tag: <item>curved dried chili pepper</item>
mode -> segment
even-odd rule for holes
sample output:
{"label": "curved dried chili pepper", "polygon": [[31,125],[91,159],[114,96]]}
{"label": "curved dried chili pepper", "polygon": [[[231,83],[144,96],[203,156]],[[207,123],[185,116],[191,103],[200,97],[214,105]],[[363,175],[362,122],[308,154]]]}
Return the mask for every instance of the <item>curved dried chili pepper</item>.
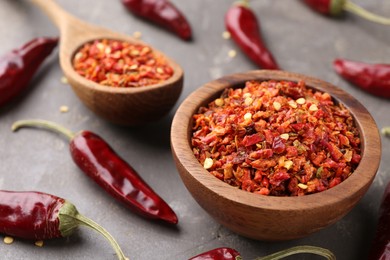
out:
{"label": "curved dried chili pepper", "polygon": [[171,31],[180,37],[184,40],[191,40],[192,36],[192,32],[191,27],[189,23],[183,14],[174,4],[167,0],[122,0],[123,5],[131,12],[136,15],[163,27]]}
{"label": "curved dried chili pepper", "polygon": [[0,190],[0,233],[24,239],[39,240],[45,240],[49,239],[70,236],[81,225],[87,226],[102,234],[111,244],[120,260],[124,260],[128,259],[124,255],[118,244],[112,236],[102,227],[90,219],[80,214],[74,205],[62,198],[50,194],[39,192],[20,192]]}
{"label": "curved dried chili pepper", "polygon": [[137,172],[114,151],[107,142],[106,142],[99,136],[89,131],[82,131],[75,134],[61,126],[54,123],[42,120],[22,120],[14,123],[12,127],[14,131],[22,127],[40,127],[60,133],[66,136],[70,141],[70,152],[74,162],[83,172],[112,196],[123,203],[135,212],[148,218],[162,220],[172,224],[177,224],[178,220],[176,215],[166,202],[139,176]]}
{"label": "curved dried chili pepper", "polygon": [[58,44],[58,38],[48,38],[43,37],[39,38],[35,38],[22,46],[7,53],[0,58],[0,106],[8,103],[19,95],[27,88],[30,81],[41,64]]}
{"label": "curved dried chili pepper", "polygon": [[256,64],[264,69],[279,69],[278,65],[270,51],[268,50],[263,41],[260,32],[260,27],[257,19],[252,10],[251,10],[247,1],[240,1],[240,2],[233,4],[228,10],[225,16],[225,25],[227,30],[231,35],[232,38],[235,42],[250,59],[256,63]]}
{"label": "curved dried chili pepper", "polygon": [[[335,260],[336,258],[332,252],[327,249],[319,247],[313,246],[295,246],[263,257],[259,257],[254,260],[275,260],[284,258],[292,255],[304,253],[307,254],[313,254],[321,256],[329,260]],[[217,248],[200,254],[189,259],[190,260],[243,260],[239,252],[234,249],[226,247],[220,247],[222,248]]]}
{"label": "curved dried chili pepper", "polygon": [[363,90],[374,95],[386,98],[390,98],[390,64],[372,64],[342,59],[336,59],[333,64],[334,68],[337,73]]}
{"label": "curved dried chili pepper", "polygon": [[379,217],[375,237],[372,243],[369,255],[368,260],[390,259],[390,181],[386,187],[383,195],[379,211]]}
{"label": "curved dried chili pepper", "polygon": [[344,11],[348,11],[370,21],[386,25],[390,25],[390,19],[385,17],[380,16],[372,13],[368,11],[348,0],[303,0],[306,4],[314,10],[322,14],[332,16],[340,16]]}
{"label": "curved dried chili pepper", "polygon": [[189,259],[190,260],[241,260],[242,258],[239,252],[234,249],[226,247],[219,247],[221,248],[216,248],[212,250],[202,253]]}

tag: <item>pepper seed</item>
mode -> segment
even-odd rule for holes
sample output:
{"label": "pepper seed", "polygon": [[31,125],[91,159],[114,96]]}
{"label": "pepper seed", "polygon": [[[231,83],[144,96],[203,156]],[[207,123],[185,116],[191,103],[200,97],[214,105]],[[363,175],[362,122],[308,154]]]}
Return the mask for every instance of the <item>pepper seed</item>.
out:
{"label": "pepper seed", "polygon": [[5,236],[3,241],[4,241],[5,244],[12,244],[14,242],[14,238],[7,236]]}

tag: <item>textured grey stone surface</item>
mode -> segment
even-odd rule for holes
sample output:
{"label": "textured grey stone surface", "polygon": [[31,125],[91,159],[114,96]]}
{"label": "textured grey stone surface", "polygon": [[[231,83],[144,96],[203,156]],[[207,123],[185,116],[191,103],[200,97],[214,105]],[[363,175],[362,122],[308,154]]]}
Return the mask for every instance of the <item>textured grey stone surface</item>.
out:
{"label": "textured grey stone surface", "polygon": [[[0,109],[0,188],[10,190],[38,190],[64,197],[76,204],[80,212],[99,223],[112,233],[130,259],[186,259],[203,251],[222,246],[232,247],[240,251],[245,259],[252,259],[287,247],[304,244],[321,246],[331,249],[340,260],[363,259],[368,253],[368,246],[372,239],[377,219],[377,212],[384,185],[390,180],[390,138],[382,138],[382,161],[377,177],[368,192],[351,212],[335,224],[308,237],[291,241],[275,243],[256,241],[241,237],[220,226],[195,202],[182,183],[175,167],[170,149],[169,138],[171,120],[180,102],[201,85],[222,75],[257,69],[236,47],[231,41],[222,38],[224,27],[224,13],[233,1],[211,0],[182,1],[172,0],[187,16],[192,25],[194,36],[194,42],[184,42],[168,32],[134,17],[127,12],[119,1],[87,0],[58,0],[59,4],[79,18],[123,33],[132,34],[136,31],[142,32],[142,40],[163,51],[181,64],[185,71],[185,85],[180,100],[168,116],[159,121],[146,126],[129,128],[112,125],[97,117],[80,102],[69,86],[61,83],[62,74],[56,54],[49,58],[31,83],[29,91],[10,106]],[[390,124],[390,102],[364,93],[340,78],[332,69],[333,58],[340,57],[370,62],[390,63],[390,27],[370,23],[350,14],[340,19],[327,18],[311,11],[299,1],[273,0],[252,1],[252,7],[261,22],[263,37],[283,69],[317,77],[330,82],[347,91],[359,100],[372,114],[379,128]],[[178,213],[179,225],[174,228],[140,218],[115,201],[93,183],[75,166],[70,158],[66,140],[55,134],[44,131],[25,129],[13,134],[10,129],[13,121],[27,118],[40,118],[60,123],[74,130],[89,129],[104,137],[122,157],[130,163],[142,176],[173,208]],[[96,233],[86,228],[80,228],[79,232],[69,238],[46,241],[41,249],[29,241],[16,240],[11,246],[0,242],[1,259],[116,259],[113,251],[106,241]],[[0,4],[0,53],[4,53],[34,37],[58,35],[58,31],[47,17],[27,0],[2,0]],[[359,4],[372,11],[390,16],[390,1],[358,0]],[[289,259],[318,259],[311,256],[300,255]],[[227,53],[232,49],[237,50],[237,56],[231,59]],[[59,108],[64,105],[69,106],[69,112],[61,113]]]}

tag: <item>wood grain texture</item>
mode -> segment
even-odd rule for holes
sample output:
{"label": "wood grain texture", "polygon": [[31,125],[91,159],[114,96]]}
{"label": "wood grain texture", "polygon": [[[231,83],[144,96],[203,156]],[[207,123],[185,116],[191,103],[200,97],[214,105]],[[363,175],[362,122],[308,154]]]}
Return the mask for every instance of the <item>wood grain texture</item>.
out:
{"label": "wood grain texture", "polygon": [[[381,155],[381,146],[379,132],[374,120],[366,109],[351,95],[327,82],[314,78],[298,74],[281,71],[274,71],[260,70],[230,75],[206,84],[201,87],[186,98],[178,109],[172,122],[171,135],[171,147],[177,168],[184,184],[195,199],[216,221],[235,232],[243,236],[255,239],[272,241],[287,240],[303,237],[334,223],[348,213],[359,201],[365,194],[372,182],[378,169]],[[326,191],[300,197],[283,197],[263,196],[240,190],[229,185],[211,175],[197,160],[193,154],[190,143],[192,122],[192,116],[197,110],[219,96],[224,89],[230,87],[243,87],[245,82],[249,80],[270,80],[268,79],[298,81],[303,79],[308,87],[329,93],[336,101],[344,104],[350,111],[361,134],[362,156],[361,162],[353,174],[346,180],[340,184]]]}
{"label": "wood grain texture", "polygon": [[[53,21],[60,30],[60,50],[59,54],[61,67],[72,88],[81,101],[90,109],[99,116],[113,123],[124,125],[137,125],[142,124],[156,120],[167,114],[177,101],[181,93],[183,85],[183,70],[178,64],[161,52],[141,41],[126,35],[117,33],[107,29],[89,24],[71,15],[63,10],[53,0],[32,0],[32,2],[42,9]],[[85,78],[76,73],[72,65],[72,59],[77,50],[84,44],[97,39],[114,39],[147,46],[154,50],[155,53],[164,56],[168,63],[174,70],[173,76],[167,80],[161,83],[144,87],[132,88],[117,88],[101,85]]]}

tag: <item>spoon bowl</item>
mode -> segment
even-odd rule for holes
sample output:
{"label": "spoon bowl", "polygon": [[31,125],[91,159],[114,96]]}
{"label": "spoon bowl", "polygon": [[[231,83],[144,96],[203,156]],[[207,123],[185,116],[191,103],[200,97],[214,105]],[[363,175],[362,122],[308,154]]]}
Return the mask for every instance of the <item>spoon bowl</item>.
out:
{"label": "spoon bowl", "polygon": [[[175,104],[181,93],[183,85],[183,71],[181,67],[170,58],[161,52],[139,40],[124,34],[118,33],[105,28],[92,25],[73,16],[62,9],[58,4],[51,0],[30,0],[36,5],[45,12],[60,30],[60,50],[59,52],[60,64],[64,74],[73,90],[82,102],[97,115],[113,123],[130,126],[144,124],[159,119],[168,113]],[[99,39],[113,39],[128,42],[132,44],[139,44],[151,48],[156,55],[161,55],[172,68],[174,72],[170,78],[160,83],[152,85],[134,88],[114,87],[102,85],[87,79],[77,73],[73,68],[72,61],[75,54],[84,44]]]}

